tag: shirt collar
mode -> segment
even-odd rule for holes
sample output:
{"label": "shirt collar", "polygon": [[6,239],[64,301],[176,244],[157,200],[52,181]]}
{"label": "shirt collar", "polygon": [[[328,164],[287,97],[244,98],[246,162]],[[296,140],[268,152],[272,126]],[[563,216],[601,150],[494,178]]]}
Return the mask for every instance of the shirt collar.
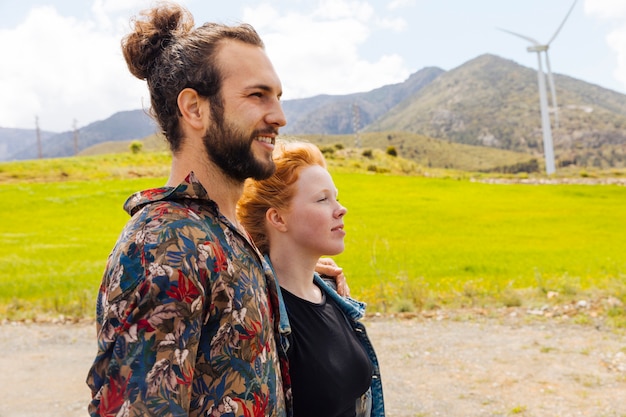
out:
{"label": "shirt collar", "polygon": [[216,203],[211,200],[207,191],[199,181],[192,171],[187,176],[181,183],[174,187],[167,186],[163,187],[150,189],[138,192],[130,196],[124,204],[124,208],[131,216],[144,206],[154,202],[187,199],[191,199],[204,200],[211,203],[217,212]]}

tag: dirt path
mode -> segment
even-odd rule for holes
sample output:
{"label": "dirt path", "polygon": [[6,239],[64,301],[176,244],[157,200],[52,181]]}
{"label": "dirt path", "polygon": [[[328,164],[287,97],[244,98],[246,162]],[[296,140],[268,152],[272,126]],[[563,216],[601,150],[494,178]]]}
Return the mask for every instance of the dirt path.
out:
{"label": "dirt path", "polygon": [[[369,319],[366,323],[381,362],[388,417],[475,416],[588,416],[599,417],[626,416],[626,336],[622,333],[591,326],[580,326],[567,323],[475,318],[468,320],[404,319]],[[85,409],[89,396],[84,380],[94,353],[93,328],[91,324],[5,324],[0,326],[0,370],[0,417],[69,416],[87,416]]]}

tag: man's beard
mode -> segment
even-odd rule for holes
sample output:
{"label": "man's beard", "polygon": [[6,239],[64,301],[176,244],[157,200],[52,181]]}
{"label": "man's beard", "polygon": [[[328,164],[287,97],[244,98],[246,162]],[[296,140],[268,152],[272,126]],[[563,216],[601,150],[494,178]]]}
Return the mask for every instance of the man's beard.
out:
{"label": "man's beard", "polygon": [[236,127],[226,122],[221,112],[214,112],[214,123],[207,130],[203,139],[205,150],[208,156],[220,169],[226,175],[237,182],[244,182],[248,177],[257,180],[262,180],[271,176],[275,170],[275,165],[270,156],[267,160],[257,160],[252,151],[252,143],[259,134],[268,133],[277,133],[273,130],[266,132],[254,131],[251,136],[246,134]]}

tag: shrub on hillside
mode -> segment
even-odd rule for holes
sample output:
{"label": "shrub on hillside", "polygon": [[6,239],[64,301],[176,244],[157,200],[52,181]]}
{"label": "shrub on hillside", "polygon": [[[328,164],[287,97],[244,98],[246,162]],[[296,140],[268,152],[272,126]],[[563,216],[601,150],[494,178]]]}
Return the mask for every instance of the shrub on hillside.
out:
{"label": "shrub on hillside", "polygon": [[129,146],[130,149],[133,154],[136,154],[142,151],[143,147],[143,143],[141,141],[135,140],[134,142],[133,140]]}

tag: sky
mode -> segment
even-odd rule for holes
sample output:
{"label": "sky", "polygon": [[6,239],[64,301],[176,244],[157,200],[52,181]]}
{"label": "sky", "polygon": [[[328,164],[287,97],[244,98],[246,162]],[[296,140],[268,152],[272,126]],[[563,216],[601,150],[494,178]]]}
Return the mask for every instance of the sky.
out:
{"label": "sky", "polygon": [[[422,68],[435,67],[451,70],[483,54],[494,54],[533,69],[537,67],[537,55],[526,51],[529,42],[497,29],[506,29],[545,43],[552,37],[573,4],[573,0],[194,0],[180,0],[193,14],[197,26],[209,20],[232,24],[242,22],[252,23],[264,40],[267,52],[283,84],[283,100],[304,98],[322,94],[345,94],[368,91],[384,85],[402,82]],[[0,0],[0,127],[34,129],[37,124],[44,131],[63,132],[105,119],[120,111],[148,108],[150,100],[144,83],[129,73],[120,51],[120,39],[131,30],[130,19],[155,3],[148,0]],[[577,0],[571,15],[549,48],[552,71],[626,94],[626,0]]]}

